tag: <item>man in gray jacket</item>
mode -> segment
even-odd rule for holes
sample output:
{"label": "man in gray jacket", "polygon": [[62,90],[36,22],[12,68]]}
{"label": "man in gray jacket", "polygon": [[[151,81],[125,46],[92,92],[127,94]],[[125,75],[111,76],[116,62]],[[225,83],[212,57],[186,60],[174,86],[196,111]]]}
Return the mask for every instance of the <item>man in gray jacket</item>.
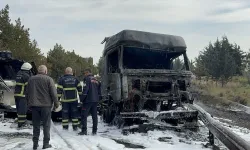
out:
{"label": "man in gray jacket", "polygon": [[32,112],[33,135],[33,149],[37,149],[40,133],[40,124],[42,120],[43,126],[43,131],[44,135],[43,142],[43,149],[49,148],[53,147],[49,144],[50,138],[51,114],[51,112],[53,103],[56,109],[59,105],[55,84],[52,78],[47,75],[47,67],[44,65],[42,65],[38,67],[38,75],[34,76],[31,77],[28,81],[27,89],[26,91],[28,106],[31,108]]}

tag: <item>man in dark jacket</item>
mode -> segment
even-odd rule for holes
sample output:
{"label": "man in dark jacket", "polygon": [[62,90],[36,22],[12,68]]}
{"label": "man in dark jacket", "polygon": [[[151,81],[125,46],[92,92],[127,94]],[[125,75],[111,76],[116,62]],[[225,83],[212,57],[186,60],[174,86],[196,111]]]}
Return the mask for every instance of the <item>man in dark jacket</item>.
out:
{"label": "man in dark jacket", "polygon": [[79,123],[78,118],[78,110],[77,108],[78,104],[77,91],[79,95],[79,98],[82,94],[82,87],[79,81],[73,74],[72,68],[68,67],[65,70],[65,75],[59,79],[58,85],[57,88],[58,98],[59,100],[62,96],[61,103],[62,101],[62,123],[63,129],[68,130],[69,118],[70,116],[68,115],[71,115],[71,119],[74,132],[75,130],[76,132]]}
{"label": "man in dark jacket", "polygon": [[50,138],[51,114],[51,110],[54,103],[54,108],[58,108],[59,104],[58,100],[57,99],[57,94],[55,84],[52,78],[47,75],[47,67],[44,65],[42,65],[38,67],[38,75],[34,76],[31,77],[28,82],[26,94],[28,103],[28,106],[31,107],[32,113],[33,135],[33,149],[37,149],[40,133],[40,124],[42,120],[43,126],[43,132],[44,136],[43,141],[43,149],[49,148],[53,147],[49,144]]}
{"label": "man in dark jacket", "polygon": [[98,124],[97,109],[98,101],[100,100],[101,94],[101,86],[99,81],[91,74],[91,70],[90,69],[86,69],[84,73],[85,75],[85,81],[86,87],[84,91],[82,98],[81,96],[82,106],[82,113],[81,117],[82,125],[82,131],[78,134],[81,135],[87,135],[87,119],[89,112],[91,113],[93,122],[92,134],[95,135],[97,131],[97,122]]}
{"label": "man in dark jacket", "polygon": [[18,128],[22,128],[25,124],[26,120],[27,104],[27,102],[25,96],[25,92],[27,83],[31,75],[31,71],[30,71],[32,67],[31,64],[30,64],[26,62],[21,66],[21,70],[17,73],[16,78],[16,84],[14,94],[16,106],[18,119]]}

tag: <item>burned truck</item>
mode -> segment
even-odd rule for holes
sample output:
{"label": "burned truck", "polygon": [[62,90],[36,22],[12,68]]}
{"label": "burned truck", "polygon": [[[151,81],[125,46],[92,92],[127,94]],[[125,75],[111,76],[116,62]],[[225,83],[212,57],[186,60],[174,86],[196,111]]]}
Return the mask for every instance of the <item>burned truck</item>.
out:
{"label": "burned truck", "polygon": [[[112,123],[117,125],[120,127],[124,125],[139,124],[147,123],[152,121],[175,125],[187,123],[196,122],[198,113],[197,111],[189,110],[185,107],[184,103],[193,103],[193,97],[189,90],[192,73],[189,68],[188,58],[186,52],[186,45],[184,39],[179,36],[161,34],[130,30],[124,30],[114,35],[104,39],[105,45],[103,53],[103,65],[101,74],[102,92],[104,93],[102,119],[107,123]],[[184,62],[182,68],[174,68],[176,59],[182,60]]]}

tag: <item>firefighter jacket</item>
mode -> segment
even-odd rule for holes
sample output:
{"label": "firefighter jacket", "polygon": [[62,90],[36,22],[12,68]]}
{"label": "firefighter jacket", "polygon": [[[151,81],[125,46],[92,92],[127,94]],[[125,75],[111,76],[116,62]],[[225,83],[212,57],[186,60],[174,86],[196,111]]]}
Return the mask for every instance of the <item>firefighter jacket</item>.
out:
{"label": "firefighter jacket", "polygon": [[29,79],[31,75],[28,72],[28,71],[21,70],[17,73],[16,78],[16,84],[14,94],[15,97],[25,97],[25,93],[27,84]]}
{"label": "firefighter jacket", "polygon": [[80,98],[82,94],[82,87],[78,79],[72,75],[64,75],[64,76],[60,78],[58,84],[57,89],[58,99],[61,99],[59,98],[64,97],[60,100],[63,102],[71,102],[76,101],[78,100],[77,95],[77,91],[79,95]]}
{"label": "firefighter jacket", "polygon": [[84,88],[84,92],[82,98],[82,100],[80,100],[84,103],[94,102],[98,102],[100,100],[101,94],[101,85],[99,81],[92,75],[87,76],[84,80],[85,80],[86,87]]}

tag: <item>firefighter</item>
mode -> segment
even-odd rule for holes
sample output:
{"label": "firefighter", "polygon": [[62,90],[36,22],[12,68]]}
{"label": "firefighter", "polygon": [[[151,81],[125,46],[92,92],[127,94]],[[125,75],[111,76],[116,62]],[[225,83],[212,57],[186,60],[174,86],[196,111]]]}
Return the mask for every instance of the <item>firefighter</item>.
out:
{"label": "firefighter", "polygon": [[16,84],[14,94],[16,106],[18,119],[18,128],[24,127],[25,125],[26,119],[27,107],[27,103],[25,95],[26,88],[28,81],[31,76],[31,72],[32,66],[30,63],[25,62],[21,67],[21,70],[17,73],[16,78]]}
{"label": "firefighter", "polygon": [[86,89],[85,87],[84,93],[81,98],[82,104],[82,113],[81,117],[82,125],[82,131],[79,133],[77,134],[82,135],[87,135],[87,118],[89,113],[91,114],[93,122],[92,134],[95,135],[97,131],[97,125],[98,121],[97,114],[97,109],[98,101],[100,100],[101,96],[101,85],[99,81],[91,74],[91,70],[90,69],[86,69],[84,73],[85,77]]}
{"label": "firefighter", "polygon": [[58,84],[57,89],[58,97],[59,101],[62,96],[61,103],[62,101],[62,123],[63,129],[68,130],[69,122],[69,118],[71,115],[72,127],[73,125],[73,130],[76,131],[79,124],[78,119],[78,110],[77,108],[78,104],[77,91],[79,95],[80,98],[82,94],[82,87],[79,81],[76,77],[73,76],[73,73],[72,68],[68,67],[65,70],[65,75],[60,78]]}

